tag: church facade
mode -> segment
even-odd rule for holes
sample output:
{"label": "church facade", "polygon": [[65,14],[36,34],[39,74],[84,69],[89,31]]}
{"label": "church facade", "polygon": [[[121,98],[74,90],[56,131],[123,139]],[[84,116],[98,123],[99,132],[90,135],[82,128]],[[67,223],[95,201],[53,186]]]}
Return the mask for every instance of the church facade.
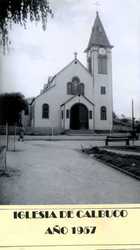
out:
{"label": "church facade", "polygon": [[98,13],[97,13],[87,48],[85,52],[87,56],[87,68],[77,59],[77,55],[75,52],[75,59],[53,77],[49,79],[43,90],[41,92],[33,101],[31,105],[31,126],[34,128],[54,128],[58,133],[67,130],[90,130],[94,131],[98,130],[112,130],[113,99],[112,92],[112,48],[113,48],[108,39]]}

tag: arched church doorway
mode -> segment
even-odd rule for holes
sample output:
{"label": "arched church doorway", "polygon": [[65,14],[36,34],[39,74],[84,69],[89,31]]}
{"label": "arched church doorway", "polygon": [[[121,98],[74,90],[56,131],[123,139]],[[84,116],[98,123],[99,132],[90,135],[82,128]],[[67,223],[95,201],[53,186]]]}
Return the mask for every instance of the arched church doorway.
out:
{"label": "arched church doorway", "polygon": [[70,129],[77,130],[83,129],[87,129],[89,128],[88,121],[88,111],[87,107],[83,104],[79,103],[75,104],[74,104],[71,109],[70,114]]}

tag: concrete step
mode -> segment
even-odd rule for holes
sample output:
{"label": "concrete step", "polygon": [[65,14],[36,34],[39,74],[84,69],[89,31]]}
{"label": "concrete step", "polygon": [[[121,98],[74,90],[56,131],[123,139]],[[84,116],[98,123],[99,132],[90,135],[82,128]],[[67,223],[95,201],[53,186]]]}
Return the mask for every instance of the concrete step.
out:
{"label": "concrete step", "polygon": [[84,136],[85,134],[85,136],[89,135],[93,135],[94,134],[94,130],[69,130],[65,131],[65,134],[68,135],[73,135],[77,136],[80,135]]}

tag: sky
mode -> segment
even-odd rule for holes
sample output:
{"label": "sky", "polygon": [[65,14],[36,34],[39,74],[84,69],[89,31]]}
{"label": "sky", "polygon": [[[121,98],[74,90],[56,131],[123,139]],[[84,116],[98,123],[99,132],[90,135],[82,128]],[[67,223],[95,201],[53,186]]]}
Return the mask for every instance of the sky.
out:
{"label": "sky", "polygon": [[37,96],[45,83],[47,83],[48,77],[52,76],[73,60],[75,51],[78,52],[78,59],[86,66],[86,55],[83,51],[86,49],[96,14],[97,9],[111,44],[115,46],[112,51],[113,63],[113,100],[114,112],[119,115],[131,116],[131,103],[133,97],[136,118],[140,119],[140,45],[140,0],[99,0],[99,6],[97,7],[94,0],[50,0],[50,5],[54,13],[54,18],[49,17],[48,20],[47,30],[44,32],[41,27],[41,24],[32,24],[28,23],[28,27],[26,30],[19,25],[13,25],[10,35],[11,44],[9,52],[5,55],[0,52],[0,91],[5,92],[22,92],[27,97]]}

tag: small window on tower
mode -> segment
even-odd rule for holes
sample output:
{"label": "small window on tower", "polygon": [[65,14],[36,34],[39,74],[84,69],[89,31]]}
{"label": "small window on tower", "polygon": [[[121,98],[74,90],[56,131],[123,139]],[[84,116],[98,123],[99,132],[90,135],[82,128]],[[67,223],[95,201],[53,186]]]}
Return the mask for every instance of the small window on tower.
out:
{"label": "small window on tower", "polygon": [[105,86],[101,86],[101,95],[105,95],[106,93],[106,87]]}

